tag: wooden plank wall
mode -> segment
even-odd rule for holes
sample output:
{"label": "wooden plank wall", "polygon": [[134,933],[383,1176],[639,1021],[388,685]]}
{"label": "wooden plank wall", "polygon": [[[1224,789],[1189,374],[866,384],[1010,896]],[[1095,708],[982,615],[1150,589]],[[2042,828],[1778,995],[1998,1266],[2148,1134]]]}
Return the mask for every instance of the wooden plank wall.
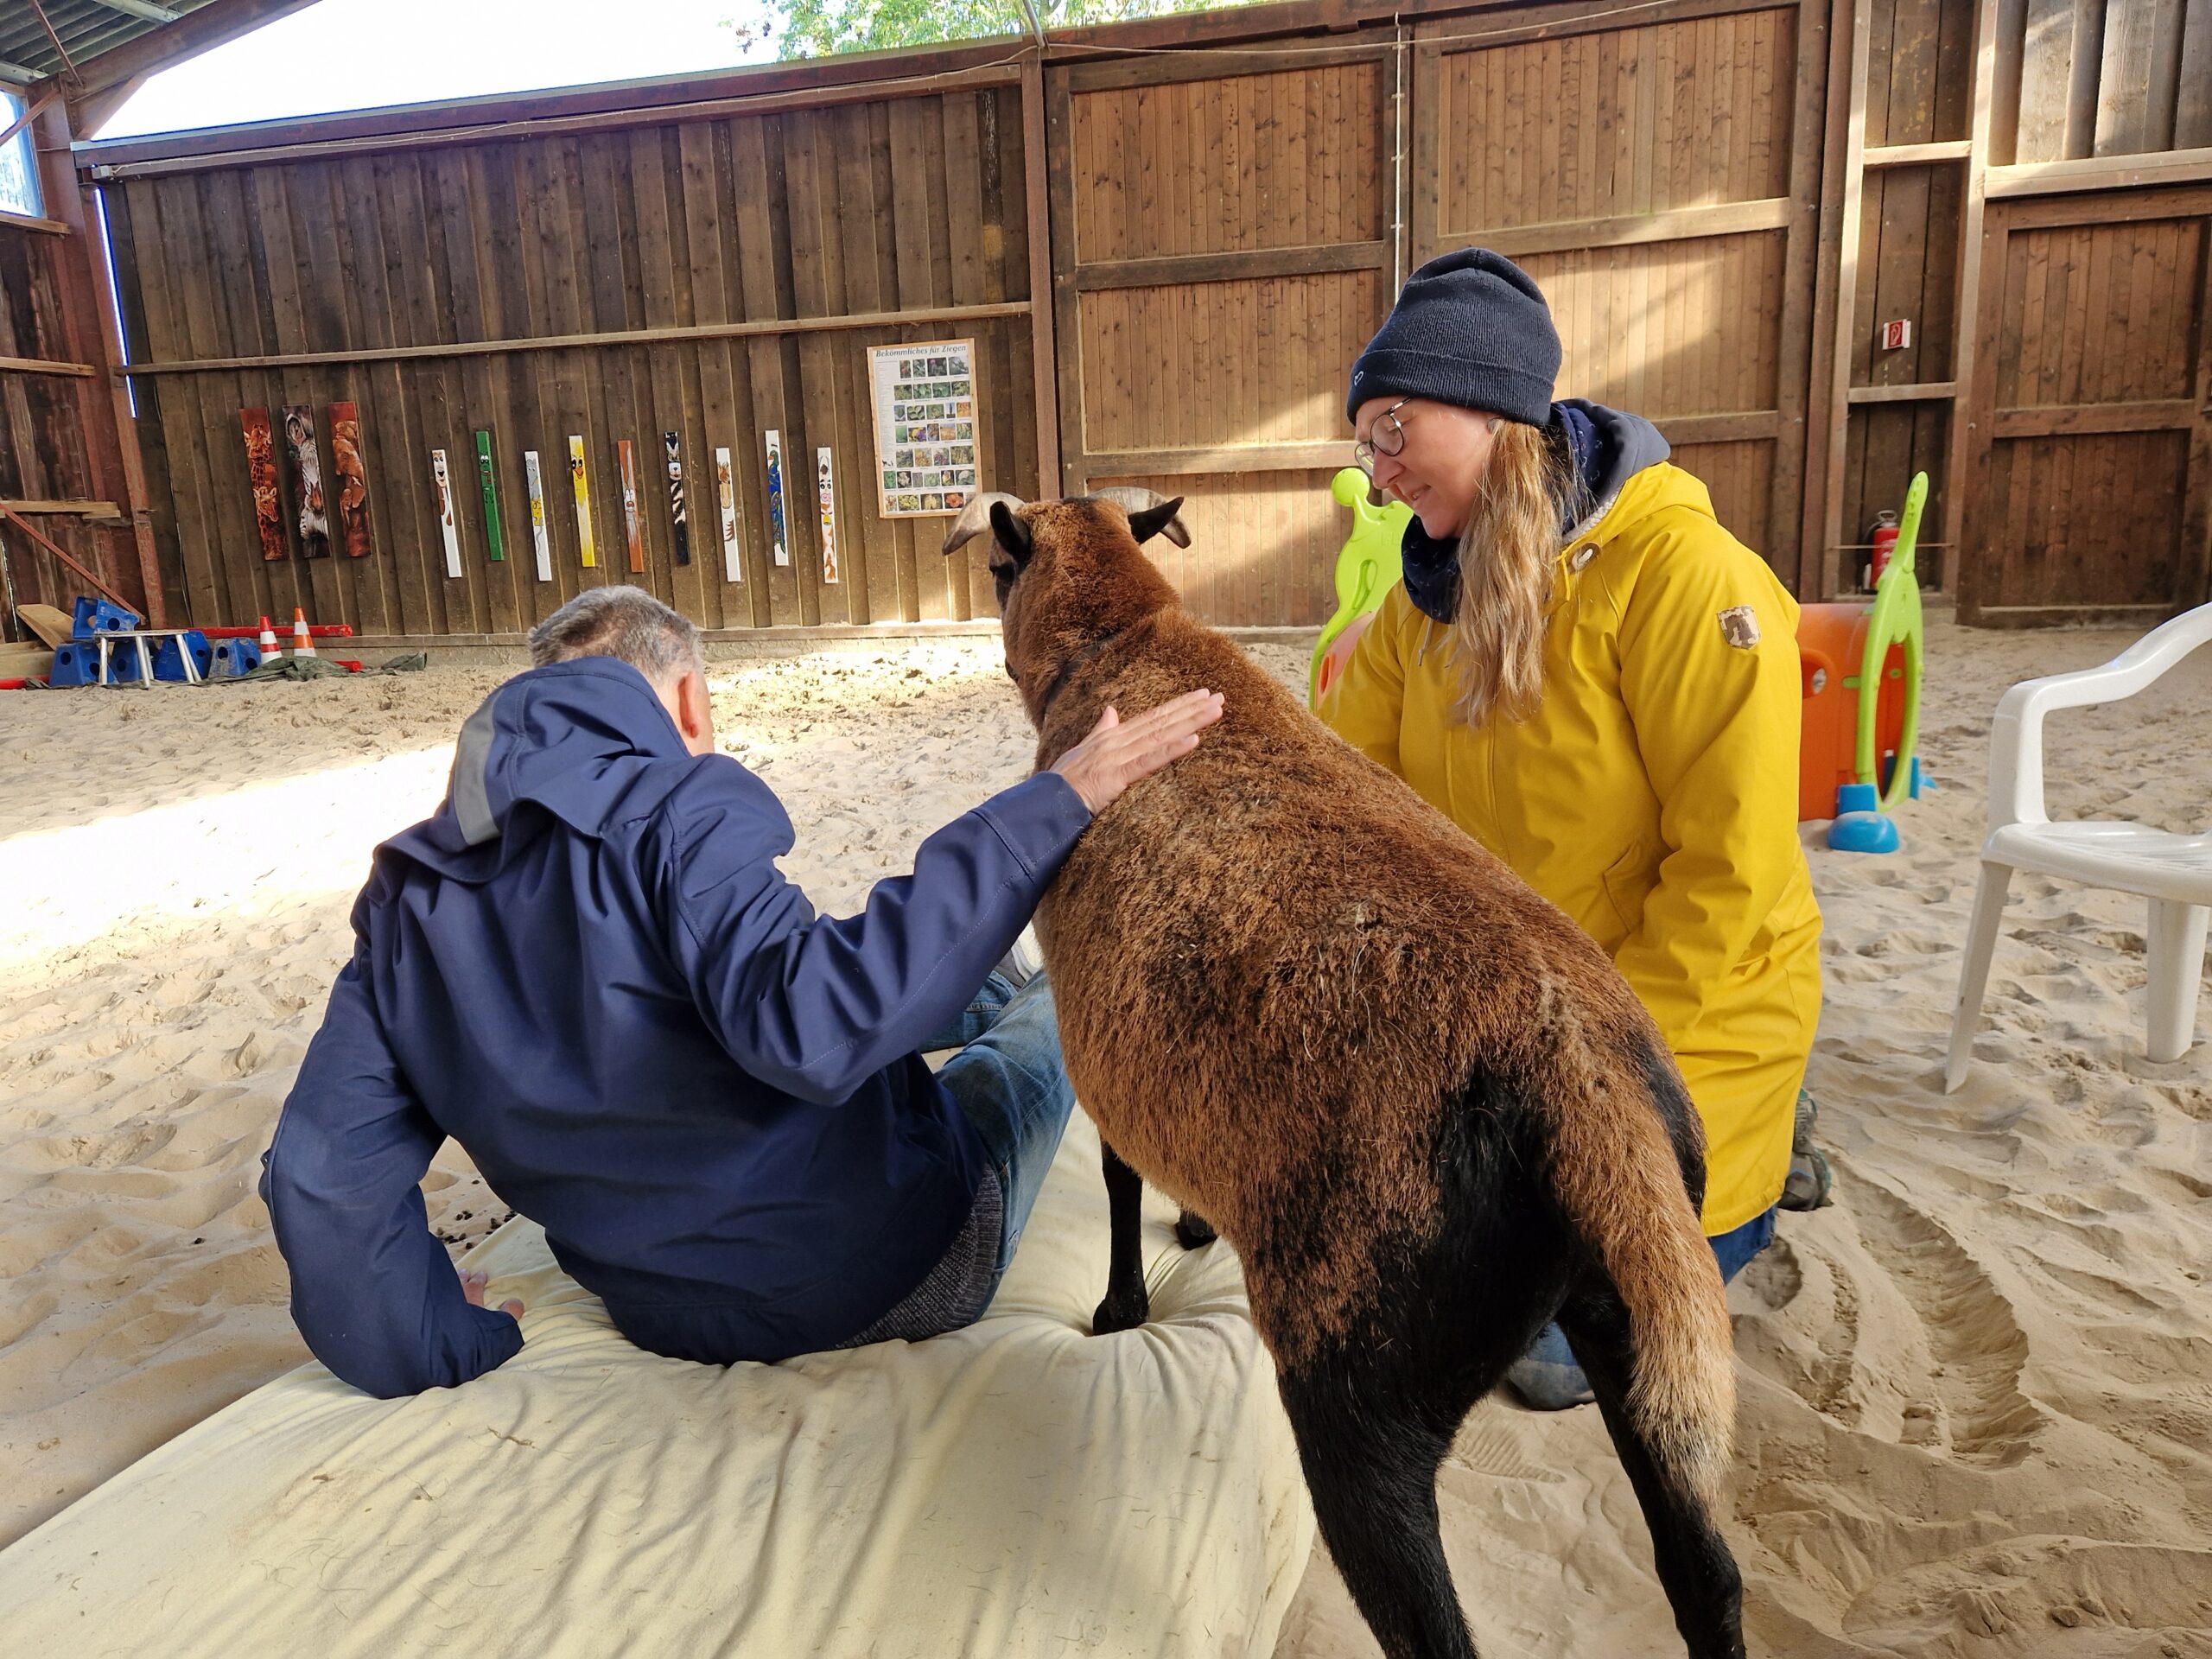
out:
{"label": "wooden plank wall", "polygon": [[1386,314],[1391,296],[1390,63],[1371,30],[1316,49],[1080,65],[1052,73],[1050,157],[1065,221],[1053,225],[1065,491],[1130,483],[1186,498],[1192,547],[1155,551],[1193,610],[1212,622],[1260,626],[1316,625],[1332,610],[1331,571],[1346,526],[1327,489],[1332,472],[1351,461],[1341,399],[1349,365]]}
{"label": "wooden plank wall", "polygon": [[[1959,322],[1957,304],[1965,168],[1958,160],[1941,160],[1870,170],[1866,180],[1847,384],[1857,391],[1891,392],[1899,401],[1853,401],[1849,410],[1840,547],[1833,550],[1827,592],[1850,593],[1862,587],[1874,516],[1883,508],[1899,512],[1913,473],[1925,470],[1932,481],[1919,566],[1925,584],[1943,585],[1953,550],[1942,545],[1946,505],[1949,397],[1945,391],[1906,397],[1906,387],[1949,385]],[[1866,149],[1966,140],[1971,118],[1974,0],[1873,0],[1865,135]],[[1911,323],[1912,344],[1901,351],[1878,349],[1877,329],[1891,319]]]}
{"label": "wooden plank wall", "polygon": [[2212,147],[2212,10],[2200,0],[2018,0],[2004,12],[1999,50],[2018,70],[2018,92],[1993,142],[1993,161],[2002,165]]}
{"label": "wooden plank wall", "polygon": [[[0,501],[101,502],[118,507],[91,442],[109,393],[104,373],[98,371],[98,341],[86,341],[65,298],[65,263],[75,255],[70,232],[0,224]],[[143,613],[148,599],[129,531],[112,514],[98,522],[82,514],[38,513],[30,521]],[[0,524],[0,639],[22,638],[13,612],[16,604],[36,602],[67,609],[86,585],[11,525]],[[44,365],[73,365],[75,372],[52,372]]]}
{"label": "wooden plank wall", "polygon": [[1677,461],[1706,480],[1721,520],[1794,582],[1797,570],[1824,48],[1813,8],[1721,2],[1637,10],[1633,25],[1604,5],[1425,22],[1419,29],[1412,221],[1416,262],[1459,245],[1488,245],[1515,257],[1547,291],[1565,346],[1560,388],[1651,417],[1675,446]]}
{"label": "wooden plank wall", "polygon": [[[982,554],[940,559],[941,518],[887,520],[877,515],[867,346],[967,336],[977,341],[982,488],[1037,489],[1021,118],[1009,83],[686,121],[642,113],[636,123],[513,139],[423,144],[130,176],[105,189],[134,363],[362,353],[362,361],[221,366],[137,378],[159,543],[192,621],[234,623],[292,610],[374,633],[499,636],[526,629],[587,585],[629,580],[615,443],[633,447],[650,588],[704,626],[734,628],[968,618],[991,603]],[[328,480],[328,404],[359,405],[375,543],[372,557],[264,562],[257,537],[238,415],[241,407],[315,406]],[[590,335],[992,306],[997,315],[949,321],[617,342]],[[842,582],[821,582],[812,457],[823,444],[835,450]],[[725,582],[712,459],[728,447],[740,482],[746,579]],[[764,432],[781,432],[791,567],[769,563]],[[690,522],[690,564],[675,564],[661,433],[680,432]],[[432,449],[444,449],[454,477],[464,576],[447,578],[431,474]],[[569,434],[585,437],[598,566],[582,569],[567,461]],[[536,580],[523,459],[540,454],[555,579]],[[491,558],[472,434],[492,432],[505,557]],[[396,358],[375,355],[406,348],[553,339],[561,347]]]}
{"label": "wooden plank wall", "polygon": [[1994,210],[1986,372],[1975,400],[1983,415],[1976,510],[1969,514],[1971,559],[1961,595],[1961,617],[1987,625],[2036,624],[2093,612],[2145,622],[2212,597],[2212,186],[2003,203]]}

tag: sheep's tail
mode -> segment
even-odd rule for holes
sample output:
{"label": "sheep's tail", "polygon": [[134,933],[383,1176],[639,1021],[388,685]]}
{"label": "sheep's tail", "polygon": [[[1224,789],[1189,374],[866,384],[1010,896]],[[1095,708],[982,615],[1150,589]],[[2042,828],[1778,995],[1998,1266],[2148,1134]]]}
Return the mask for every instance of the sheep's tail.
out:
{"label": "sheep's tail", "polygon": [[1627,1408],[1665,1472],[1712,1508],[1718,1504],[1730,1462],[1736,1399],[1732,1336],[1717,1262],[1700,1226],[1697,1206],[1702,1197],[1702,1131],[1679,1074],[1652,1033],[1637,1065],[1628,1056],[1610,1058],[1559,1116],[1552,1165],[1554,1190],[1567,1217],[1598,1256],[1627,1312],[1635,1358]]}

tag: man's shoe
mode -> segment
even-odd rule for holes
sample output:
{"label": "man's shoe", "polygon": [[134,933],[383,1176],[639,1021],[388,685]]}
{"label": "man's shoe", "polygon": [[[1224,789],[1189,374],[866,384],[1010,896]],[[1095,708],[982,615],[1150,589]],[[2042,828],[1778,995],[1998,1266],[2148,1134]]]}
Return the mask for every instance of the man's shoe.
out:
{"label": "man's shoe", "polygon": [[1014,944],[998,963],[995,970],[1018,990],[1043,970],[1044,964],[1041,950],[1032,925],[1025,928]]}
{"label": "man's shoe", "polygon": [[1779,1205],[1782,1210],[1808,1211],[1827,1206],[1832,1201],[1833,1178],[1827,1159],[1813,1144],[1812,1133],[1817,1120],[1817,1105],[1808,1092],[1802,1089],[1797,1098],[1790,1166]]}
{"label": "man's shoe", "polygon": [[1509,1369],[1505,1382],[1528,1408],[1541,1411],[1555,1411],[1592,1402],[1595,1396],[1561,1330],[1555,1325],[1548,1325],[1528,1352]]}

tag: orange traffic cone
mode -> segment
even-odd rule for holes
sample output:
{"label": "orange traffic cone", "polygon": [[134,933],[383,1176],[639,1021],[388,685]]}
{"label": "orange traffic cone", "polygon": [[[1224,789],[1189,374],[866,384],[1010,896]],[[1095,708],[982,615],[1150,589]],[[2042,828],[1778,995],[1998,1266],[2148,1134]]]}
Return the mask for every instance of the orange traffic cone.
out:
{"label": "orange traffic cone", "polygon": [[296,607],[293,626],[293,653],[295,657],[314,657],[317,654],[302,607]]}
{"label": "orange traffic cone", "polygon": [[259,620],[260,624],[258,641],[260,654],[264,659],[273,659],[278,655],[279,645],[270,618],[264,613]]}

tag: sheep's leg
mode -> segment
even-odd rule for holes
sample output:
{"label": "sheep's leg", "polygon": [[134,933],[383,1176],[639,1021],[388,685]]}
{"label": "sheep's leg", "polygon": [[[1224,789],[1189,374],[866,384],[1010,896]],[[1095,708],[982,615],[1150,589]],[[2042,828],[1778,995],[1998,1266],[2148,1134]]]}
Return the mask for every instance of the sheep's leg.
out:
{"label": "sheep's leg", "polygon": [[1572,1297],[1558,1315],[1596,1396],[1611,1437],[1635,1490],[1652,1537],[1656,1567],[1691,1659],[1744,1659],[1740,1572],[1715,1520],[1703,1500],[1671,1475],[1625,1408],[1635,1357],[1625,1311],[1610,1288],[1596,1298]]}
{"label": "sheep's leg", "polygon": [[1279,1379],[1321,1533],[1351,1595],[1388,1659],[1478,1659],[1473,1640],[1460,1609],[1441,1545],[1435,1478],[1450,1442],[1406,1377],[1379,1378],[1370,1370],[1355,1374],[1338,1360],[1323,1360]]}
{"label": "sheep's leg", "polygon": [[1111,1237],[1108,1289],[1094,1313],[1093,1335],[1104,1335],[1141,1327],[1148,1319],[1148,1295],[1144,1279],[1141,1244],[1142,1179],[1102,1140],[1102,1162],[1109,1203]]}
{"label": "sheep's leg", "polygon": [[1192,1211],[1183,1209],[1174,1227],[1177,1239],[1185,1249],[1194,1249],[1213,1242],[1217,1236],[1211,1223]]}

